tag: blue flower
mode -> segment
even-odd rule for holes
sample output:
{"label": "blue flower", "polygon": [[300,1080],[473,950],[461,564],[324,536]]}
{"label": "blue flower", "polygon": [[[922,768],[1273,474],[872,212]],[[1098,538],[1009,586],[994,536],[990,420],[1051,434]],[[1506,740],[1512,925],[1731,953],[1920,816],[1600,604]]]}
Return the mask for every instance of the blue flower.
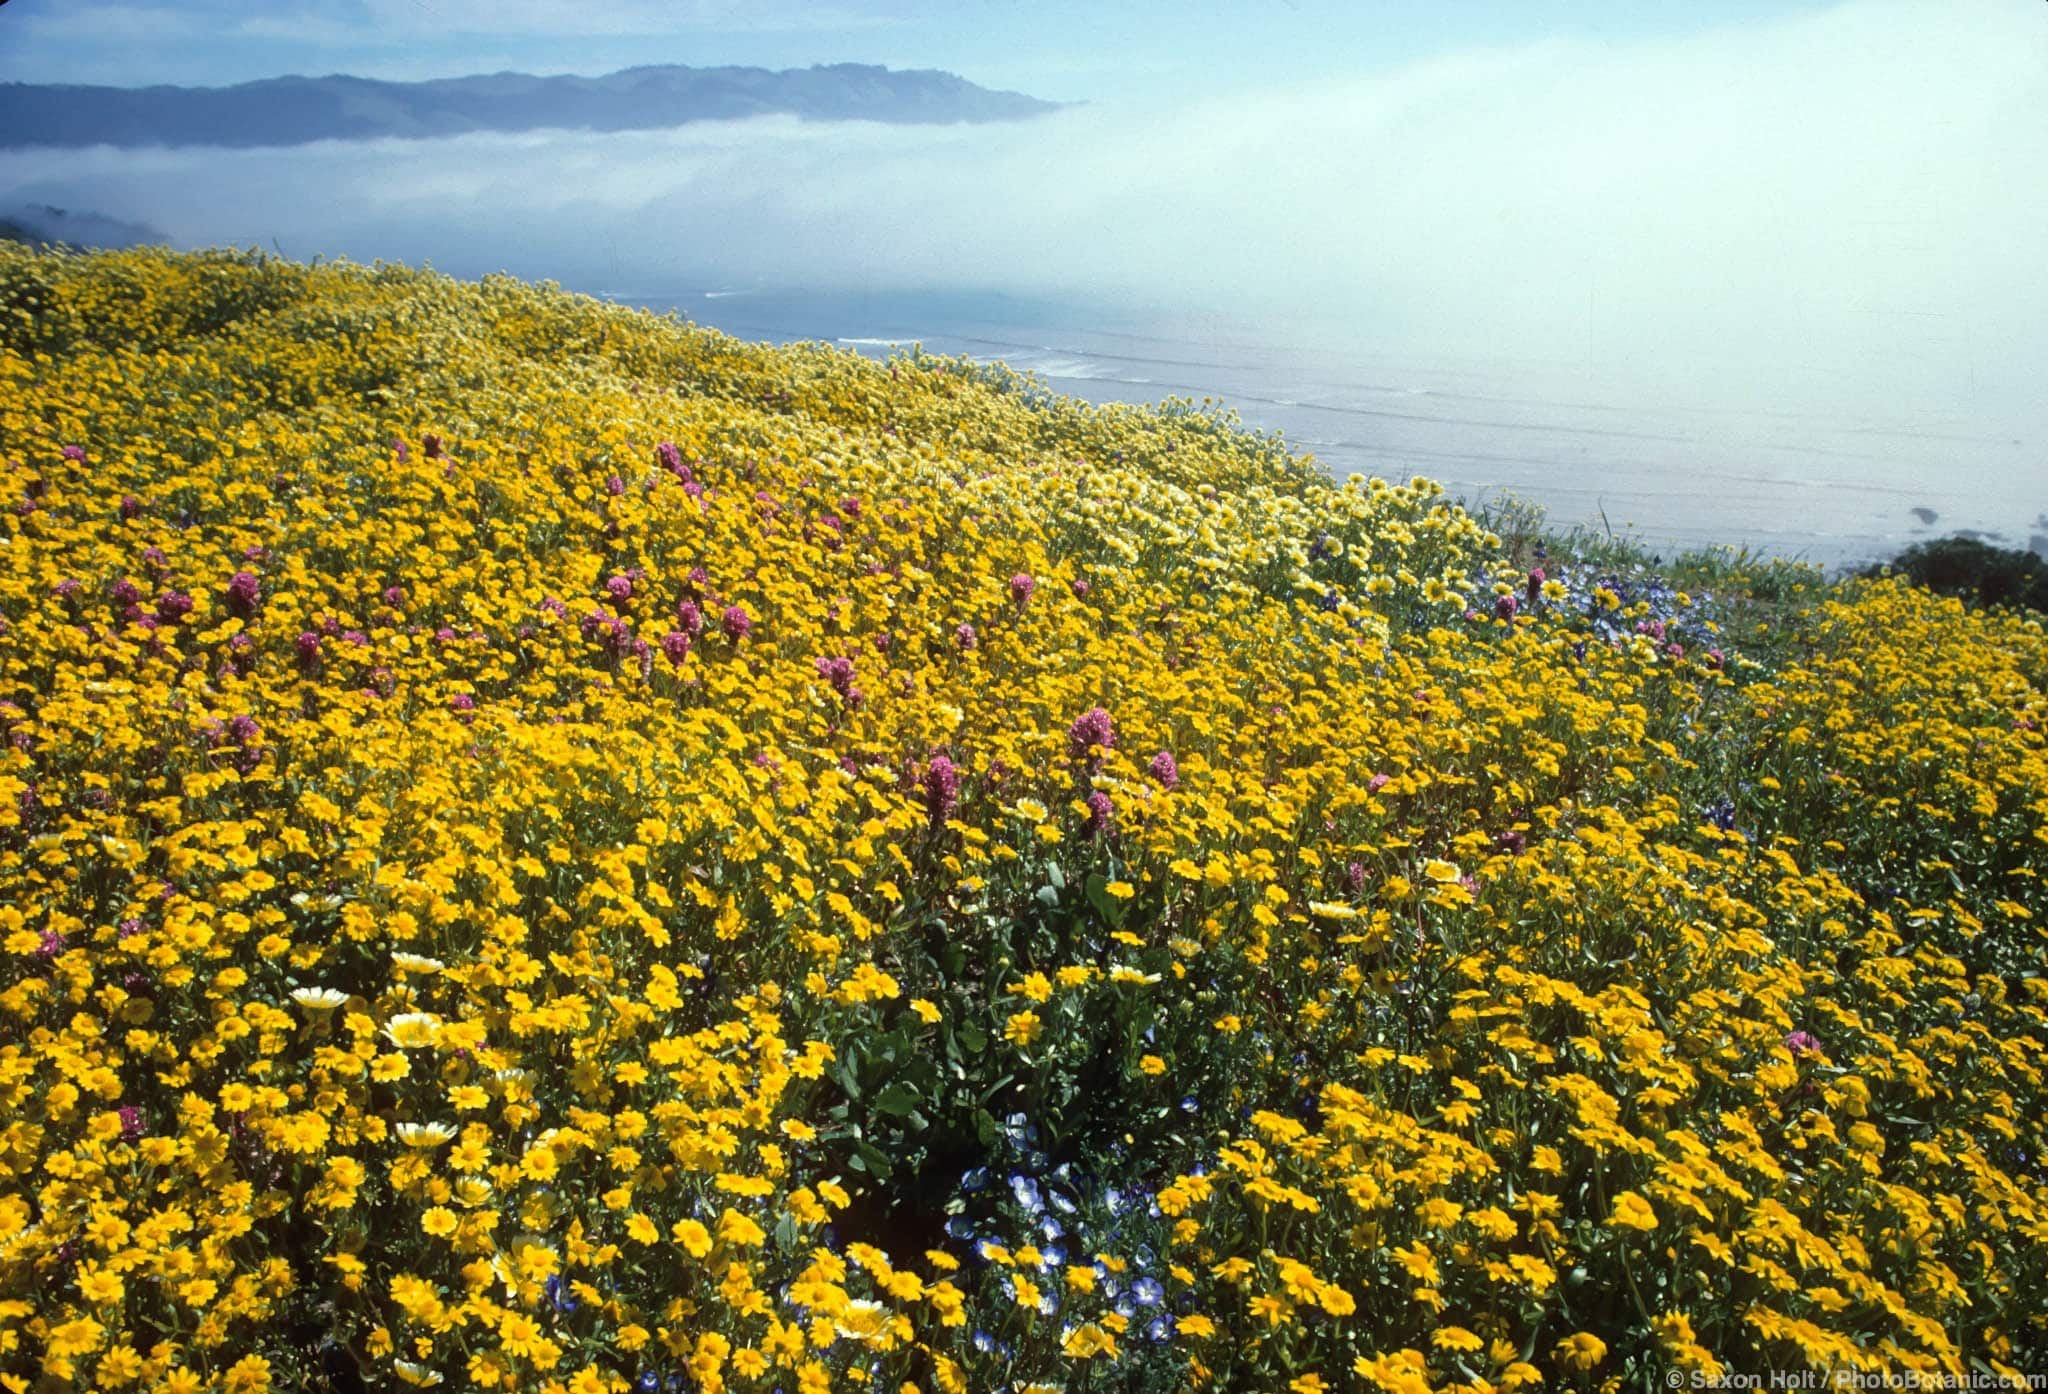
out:
{"label": "blue flower", "polygon": [[1034,1216],[1040,1213],[1044,1207],[1041,1193],[1037,1182],[1032,1178],[1021,1173],[1012,1173],[1008,1179],[1010,1187],[1018,1205]]}
{"label": "blue flower", "polygon": [[1139,1278],[1133,1286],[1132,1295],[1138,1305],[1146,1307],[1156,1307],[1163,1303],[1165,1295],[1164,1287],[1157,1279],[1148,1276]]}
{"label": "blue flower", "polygon": [[962,1191],[970,1193],[977,1192],[986,1187],[990,1179],[990,1174],[987,1168],[978,1166],[965,1173],[961,1178],[960,1187]]}

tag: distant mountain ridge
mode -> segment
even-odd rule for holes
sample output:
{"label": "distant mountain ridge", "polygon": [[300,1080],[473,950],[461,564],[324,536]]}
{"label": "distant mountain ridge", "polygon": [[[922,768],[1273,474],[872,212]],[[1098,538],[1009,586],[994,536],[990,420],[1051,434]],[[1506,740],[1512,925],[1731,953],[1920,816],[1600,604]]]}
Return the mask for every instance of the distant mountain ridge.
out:
{"label": "distant mountain ridge", "polygon": [[69,249],[116,249],[170,241],[163,233],[147,225],[122,220],[87,211],[74,211],[43,204],[0,209],[0,240]]}
{"label": "distant mountain ridge", "polygon": [[481,131],[513,132],[540,129],[611,131],[654,129],[701,121],[784,113],[806,119],[940,124],[1018,120],[1057,110],[1061,104],[979,86],[948,72],[839,64],[778,71],[747,67],[643,66],[596,77],[499,74],[404,82],[338,76],[276,78],[217,88],[0,84],[0,148],[205,145],[246,148],[383,137],[429,138]]}

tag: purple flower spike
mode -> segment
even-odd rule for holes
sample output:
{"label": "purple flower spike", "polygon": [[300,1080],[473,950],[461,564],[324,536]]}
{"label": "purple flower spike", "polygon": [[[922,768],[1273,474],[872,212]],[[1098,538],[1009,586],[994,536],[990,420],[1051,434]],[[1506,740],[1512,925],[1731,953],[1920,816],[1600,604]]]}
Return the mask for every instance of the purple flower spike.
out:
{"label": "purple flower spike", "polygon": [[948,756],[941,754],[931,759],[920,781],[928,816],[932,827],[937,828],[945,822],[957,805],[960,782],[959,770]]}
{"label": "purple flower spike", "polygon": [[1013,602],[1020,605],[1028,601],[1035,588],[1035,579],[1027,573],[1018,573],[1011,578],[1008,584],[1009,593]]}
{"label": "purple flower spike", "polygon": [[1106,710],[1099,706],[1090,709],[1074,720],[1069,729],[1070,750],[1076,759],[1088,757],[1092,748],[1111,749],[1115,742],[1112,719]]}
{"label": "purple flower spike", "polygon": [[1110,796],[1105,792],[1097,790],[1090,793],[1086,799],[1089,815],[1082,832],[1085,836],[1102,837],[1109,835],[1112,830],[1113,806]]}
{"label": "purple flower spike", "polygon": [[1149,766],[1149,773],[1164,788],[1170,791],[1178,787],[1179,777],[1177,762],[1170,751],[1160,750],[1153,758]]}
{"label": "purple flower spike", "polygon": [[825,679],[841,697],[845,697],[851,692],[855,671],[853,661],[844,657],[815,659],[815,665],[820,677]]}
{"label": "purple flower spike", "polygon": [[241,618],[249,618],[254,615],[260,600],[260,584],[255,574],[245,571],[238,571],[231,578],[224,592],[224,601],[229,613]]}
{"label": "purple flower spike", "polygon": [[753,621],[743,607],[734,604],[726,609],[721,618],[721,627],[728,638],[737,641],[750,635]]}

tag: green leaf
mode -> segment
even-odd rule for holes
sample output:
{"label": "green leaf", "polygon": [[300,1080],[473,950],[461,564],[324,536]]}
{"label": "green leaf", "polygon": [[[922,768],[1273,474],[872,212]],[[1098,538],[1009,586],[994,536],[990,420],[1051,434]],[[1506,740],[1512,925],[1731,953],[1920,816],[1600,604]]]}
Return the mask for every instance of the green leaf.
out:
{"label": "green leaf", "polygon": [[911,1113],[919,1101],[919,1096],[915,1090],[900,1081],[893,1081],[873,1097],[872,1106],[878,1112],[901,1118]]}
{"label": "green leaf", "polygon": [[1086,896],[1095,909],[1113,926],[1121,924],[1124,912],[1123,905],[1107,893],[1107,878],[1098,872],[1089,875],[1085,883]]}
{"label": "green leaf", "polygon": [[861,1164],[864,1171],[880,1180],[886,1181],[893,1173],[893,1165],[887,1155],[871,1144],[863,1142],[856,1147],[856,1155],[849,1164]]}

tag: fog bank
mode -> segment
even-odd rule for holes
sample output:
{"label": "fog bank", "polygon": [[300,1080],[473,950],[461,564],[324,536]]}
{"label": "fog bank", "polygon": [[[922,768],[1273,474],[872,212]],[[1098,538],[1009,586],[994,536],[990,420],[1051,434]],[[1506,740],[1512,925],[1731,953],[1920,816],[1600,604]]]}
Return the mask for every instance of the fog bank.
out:
{"label": "fog bank", "polygon": [[993,127],[889,127],[771,119],[619,134],[547,133],[252,150],[26,152],[0,157],[0,204],[45,203],[149,223],[184,245],[232,243],[313,255],[400,259],[470,276],[499,268],[638,299],[705,287],[996,288],[1261,326],[1265,338],[1389,356],[1471,355],[1568,371],[1690,405],[1859,413],[2039,438],[2048,379],[2048,24],[2038,3],[1927,4],[1858,0],[1814,17],[1679,40],[1619,45],[1563,43],[1458,55],[1384,74],[1137,110],[1111,101],[1039,120]]}

